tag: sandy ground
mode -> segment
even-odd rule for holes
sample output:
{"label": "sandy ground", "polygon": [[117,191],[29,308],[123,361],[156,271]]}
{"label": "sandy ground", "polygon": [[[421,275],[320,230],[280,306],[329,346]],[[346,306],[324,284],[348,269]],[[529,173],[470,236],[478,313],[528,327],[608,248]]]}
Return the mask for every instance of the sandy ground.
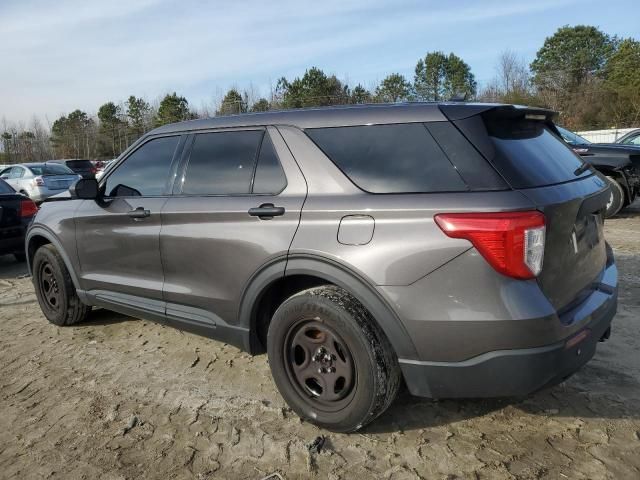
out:
{"label": "sandy ground", "polygon": [[[600,346],[593,361],[564,384],[522,400],[430,401],[401,394],[387,413],[359,434],[343,435],[328,433],[298,419],[287,407],[273,386],[265,356],[252,357],[229,346],[166,327],[104,311],[95,311],[90,322],[72,328],[59,328],[47,323],[39,310],[29,278],[23,278],[24,268],[10,257],[0,257],[0,478],[123,479],[152,478],[259,479],[277,471],[285,478],[373,479],[541,478],[640,479],[640,203],[633,208],[606,223],[606,235],[616,251],[620,272],[620,305],[611,340]],[[323,451],[311,455],[306,446],[321,433],[327,436]]]}

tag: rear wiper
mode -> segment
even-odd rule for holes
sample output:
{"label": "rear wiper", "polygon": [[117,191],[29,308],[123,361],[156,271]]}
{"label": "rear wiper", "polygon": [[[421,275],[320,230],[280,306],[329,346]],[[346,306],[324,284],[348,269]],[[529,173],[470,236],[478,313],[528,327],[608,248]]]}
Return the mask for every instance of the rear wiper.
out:
{"label": "rear wiper", "polygon": [[585,162],[573,172],[575,176],[579,176],[580,175],[586,171],[591,168],[591,164]]}

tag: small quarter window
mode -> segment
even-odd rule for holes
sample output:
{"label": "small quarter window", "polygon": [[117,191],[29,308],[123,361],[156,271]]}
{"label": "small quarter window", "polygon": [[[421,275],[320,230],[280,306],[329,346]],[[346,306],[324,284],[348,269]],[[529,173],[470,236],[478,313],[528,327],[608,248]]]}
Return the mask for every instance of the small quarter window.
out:
{"label": "small quarter window", "polygon": [[260,194],[276,194],[282,191],[286,186],[286,178],[282,167],[279,161],[272,142],[267,134],[265,134],[258,159],[253,187],[253,193]]}

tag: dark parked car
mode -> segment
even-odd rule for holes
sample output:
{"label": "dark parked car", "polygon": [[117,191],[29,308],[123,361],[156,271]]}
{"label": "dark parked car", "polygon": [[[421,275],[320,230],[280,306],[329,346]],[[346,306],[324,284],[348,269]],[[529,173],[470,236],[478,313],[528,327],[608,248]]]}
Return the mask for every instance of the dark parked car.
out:
{"label": "dark parked car", "polygon": [[510,106],[451,103],[355,106],[239,115],[167,125],[150,132],[125,152],[100,180],[82,179],[71,188],[66,201],[45,202],[28,231],[28,256],[37,298],[46,318],[56,325],[72,325],[85,319],[93,305],[151,319],[227,342],[253,353],[267,352],[275,384],[294,411],[315,424],[337,431],[355,431],[375,419],[391,404],[403,379],[412,394],[437,398],[523,395],[564,380],[594,356],[597,342],[608,338],[617,300],[617,271],[611,249],[605,244],[602,213],[609,197],[608,183],[558,138],[551,111]]}
{"label": "dark parked car", "polygon": [[599,144],[593,143],[574,133],[558,126],[560,133],[565,141],[585,160],[591,164],[600,172],[605,175],[611,186],[611,192],[606,211],[606,217],[610,217],[616,214],[623,208],[631,204],[640,192],[640,147],[632,145],[606,144]]}
{"label": "dark parked car", "polygon": [[98,172],[98,168],[90,160],[74,159],[62,159],[60,160],[49,160],[48,163],[59,163],[64,165],[71,169],[75,173],[82,176],[84,178],[95,178],[96,173]]}
{"label": "dark parked car", "polygon": [[25,261],[25,234],[29,224],[37,212],[37,208],[34,202],[27,197],[18,193],[8,184],[4,181],[0,179],[0,255],[13,254],[18,261]]}
{"label": "dark parked car", "polygon": [[629,145],[633,145],[640,146],[640,129],[636,129],[629,132],[615,141],[616,144]]}

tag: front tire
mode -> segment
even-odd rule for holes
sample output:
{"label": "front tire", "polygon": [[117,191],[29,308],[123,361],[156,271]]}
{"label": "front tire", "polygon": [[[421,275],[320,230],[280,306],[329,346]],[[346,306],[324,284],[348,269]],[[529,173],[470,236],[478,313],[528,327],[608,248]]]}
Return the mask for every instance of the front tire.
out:
{"label": "front tire", "polygon": [[287,403],[301,417],[323,428],[338,432],[349,432],[357,430],[371,422],[386,410],[396,396],[401,380],[400,368],[390,343],[369,312],[349,292],[334,286],[323,286],[306,290],[289,298],[277,309],[270,324],[267,339],[267,348],[270,366],[275,383]]}
{"label": "front tire", "polygon": [[59,326],[66,326],[76,324],[86,319],[92,307],[83,304],[78,296],[70,275],[62,258],[53,245],[48,244],[39,248],[34,255],[32,268],[33,274],[33,282],[37,298],[43,313],[50,322]]}
{"label": "front tire", "polygon": [[607,203],[605,213],[605,218],[609,218],[614,216],[621,210],[624,205],[625,200],[625,196],[624,191],[622,187],[613,177],[607,176],[606,178],[609,183],[611,192],[610,197]]}

